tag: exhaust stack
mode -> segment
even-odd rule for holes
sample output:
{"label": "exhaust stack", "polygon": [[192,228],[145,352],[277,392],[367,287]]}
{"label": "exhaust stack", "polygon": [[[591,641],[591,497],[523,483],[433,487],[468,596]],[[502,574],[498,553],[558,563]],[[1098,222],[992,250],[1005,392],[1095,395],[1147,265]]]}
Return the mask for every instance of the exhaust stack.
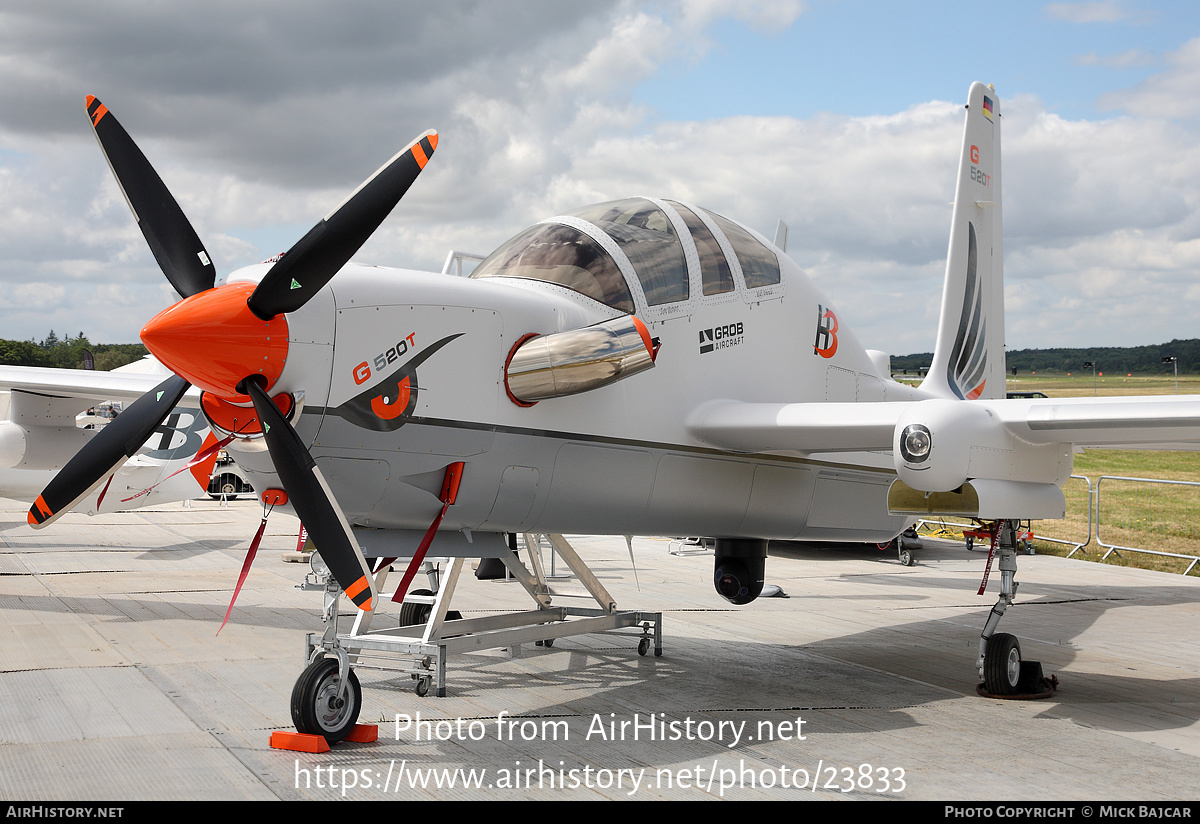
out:
{"label": "exhaust stack", "polygon": [[653,367],[658,345],[642,322],[633,316],[624,316],[583,328],[543,336],[527,335],[515,344],[506,365],[505,383],[510,398],[520,406],[531,406],[538,401],[581,393],[605,386]]}

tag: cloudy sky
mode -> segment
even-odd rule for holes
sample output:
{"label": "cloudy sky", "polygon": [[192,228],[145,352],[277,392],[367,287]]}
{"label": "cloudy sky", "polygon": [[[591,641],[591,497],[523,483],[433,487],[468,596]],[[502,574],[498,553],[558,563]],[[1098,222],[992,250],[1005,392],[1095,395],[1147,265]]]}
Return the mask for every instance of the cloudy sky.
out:
{"label": "cloudy sky", "polygon": [[972,80],[994,83],[1003,113],[1008,347],[1142,345],[1200,334],[1200,3],[1141,0],[994,3],[791,0],[375,2],[55,2],[8,0],[0,8],[0,338],[26,339],[83,332],[94,342],[132,342],[147,319],[177,298],[160,274],[97,147],[83,109],[85,94],[97,95],[133,135],[188,214],[222,274],[286,249],[384,160],[428,127],[440,131],[438,155],[358,257],[361,261],[438,270],[450,249],[485,253],[529,223],[590,202],[640,194],[683,199],[734,217],[769,236],[780,218],[790,225],[789,254],[810,273],[866,345],[899,355],[933,348],[965,95]]}

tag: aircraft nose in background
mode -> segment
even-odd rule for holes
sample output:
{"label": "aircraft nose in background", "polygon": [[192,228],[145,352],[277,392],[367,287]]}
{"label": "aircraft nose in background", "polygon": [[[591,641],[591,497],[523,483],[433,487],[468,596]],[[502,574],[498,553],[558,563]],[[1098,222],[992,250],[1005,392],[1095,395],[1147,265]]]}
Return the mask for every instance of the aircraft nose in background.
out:
{"label": "aircraft nose in background", "polygon": [[270,390],[286,364],[288,349],[288,326],[284,315],[280,314],[266,321],[254,315],[246,303],[256,286],[252,283],[234,283],[207,290],[179,302],[154,317],[141,331],[141,339],[148,349],[167,367],[199,388],[225,398],[246,402],[249,398],[235,388],[248,376],[261,375],[267,380],[264,388]]}

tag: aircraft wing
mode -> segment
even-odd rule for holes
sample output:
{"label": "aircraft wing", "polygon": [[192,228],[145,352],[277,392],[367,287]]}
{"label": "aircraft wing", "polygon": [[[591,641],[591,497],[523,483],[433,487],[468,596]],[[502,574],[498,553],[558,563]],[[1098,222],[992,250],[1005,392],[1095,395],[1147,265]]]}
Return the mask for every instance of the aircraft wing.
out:
{"label": "aircraft wing", "polygon": [[772,451],[827,452],[891,450],[896,422],[909,403],[751,403],[729,400],[718,400],[701,405],[688,420],[688,428],[692,435],[713,446],[746,453]]}
{"label": "aircraft wing", "polygon": [[[15,366],[0,366],[0,390],[19,391],[55,398],[73,398],[81,400],[80,409],[102,401],[134,401],[161,382],[166,373],[113,371],[107,372],[83,370]],[[193,392],[192,405],[198,405],[198,393]]]}
{"label": "aircraft wing", "polygon": [[[1068,444],[1087,448],[1200,449],[1200,396],[1153,396],[1136,398],[1002,399],[967,401],[932,400],[904,402],[836,403],[748,403],[730,400],[713,401],[699,406],[687,422],[691,434],[707,444],[739,452],[797,451],[806,453],[892,450],[897,425],[929,420],[936,442],[939,432],[933,421],[943,425],[947,417],[956,419],[956,426],[979,435],[1004,433],[1029,445]],[[965,446],[982,446],[982,442],[967,435]]]}

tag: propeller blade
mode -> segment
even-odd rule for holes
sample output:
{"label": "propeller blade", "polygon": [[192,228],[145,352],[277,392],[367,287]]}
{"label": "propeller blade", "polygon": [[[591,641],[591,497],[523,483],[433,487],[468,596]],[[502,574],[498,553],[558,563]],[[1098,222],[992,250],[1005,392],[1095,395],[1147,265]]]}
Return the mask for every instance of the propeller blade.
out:
{"label": "propeller blade", "polygon": [[213,287],[215,280],[215,269],[204,246],[180,207],[150,163],[118,121],[97,98],[87,96],[87,110],[102,150],[143,234],[158,264],[174,288],[185,298]]}
{"label": "propeller blade", "polygon": [[272,461],[290,501],[332,574],[348,597],[363,610],[372,610],[377,595],[373,578],[361,549],[354,538],[350,527],[311,455],[295,431],[257,381],[247,379],[244,384],[259,417]]}
{"label": "propeller blade", "polygon": [[29,510],[28,521],[34,528],[44,528],[90,493],[128,459],[134,456],[159,425],[163,422],[186,392],[191,384],[177,376],[171,376],[140,398],[94,436],[57,474]]}
{"label": "propeller blade", "polygon": [[396,155],[302,238],[268,271],[248,301],[249,308],[259,317],[266,321],[275,315],[298,310],[336,274],[362,246],[383,221],[416,179],[437,146],[437,133],[430,130]]}

